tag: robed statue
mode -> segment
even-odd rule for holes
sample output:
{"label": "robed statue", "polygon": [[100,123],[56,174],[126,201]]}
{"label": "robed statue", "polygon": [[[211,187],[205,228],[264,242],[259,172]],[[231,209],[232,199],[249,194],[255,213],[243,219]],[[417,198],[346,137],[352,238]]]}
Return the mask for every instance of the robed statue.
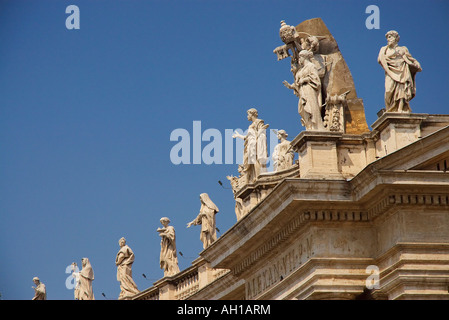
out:
{"label": "robed statue", "polygon": [[163,226],[163,228],[158,228],[157,231],[161,239],[160,265],[160,267],[164,272],[164,276],[172,276],[180,272],[178,264],[176,244],[176,238],[175,231],[174,227],[169,225],[171,219],[164,217],[159,220]]}
{"label": "robed statue", "polygon": [[381,48],[378,57],[378,61],[385,72],[385,106],[387,112],[408,113],[412,111],[408,103],[415,97],[416,89],[415,79],[416,73],[422,71],[422,69],[418,61],[412,57],[406,46],[398,46],[400,37],[397,31],[391,30],[386,33],[387,45]]}
{"label": "robed statue", "polygon": [[187,229],[192,225],[201,225],[201,230],[200,239],[203,243],[203,247],[204,249],[211,245],[217,238],[216,233],[216,222],[215,215],[219,212],[218,208],[212,201],[207,193],[202,193],[200,196],[200,200],[201,204],[200,211],[196,218],[192,221],[187,224]]}
{"label": "robed statue", "polygon": [[258,118],[258,111],[254,108],[252,108],[247,111],[247,118],[251,123],[248,128],[246,136],[244,136],[237,132],[234,133],[233,138],[239,138],[244,140],[243,163],[243,173],[246,178],[246,183],[253,183],[257,178],[260,173],[266,172],[266,167],[268,155],[267,150],[267,143],[266,130],[269,125],[264,123],[264,120]]}
{"label": "robed statue", "polygon": [[119,299],[126,299],[140,292],[139,291],[132,277],[132,265],[134,261],[135,257],[133,252],[130,247],[126,245],[126,239],[122,237],[119,241],[120,249],[117,254],[115,263],[117,267],[117,279],[120,283],[121,293],[120,291]]}
{"label": "robed statue", "polygon": [[74,294],[76,300],[95,300],[93,291],[92,282],[94,279],[94,274],[93,269],[88,258],[82,258],[82,270],[76,273],[77,267],[76,263],[72,263],[72,275],[76,281],[75,293]]}

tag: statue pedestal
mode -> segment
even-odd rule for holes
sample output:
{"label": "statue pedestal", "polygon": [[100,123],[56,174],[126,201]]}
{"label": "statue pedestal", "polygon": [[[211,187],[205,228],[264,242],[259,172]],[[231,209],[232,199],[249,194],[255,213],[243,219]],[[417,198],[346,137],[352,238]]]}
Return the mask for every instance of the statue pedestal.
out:
{"label": "statue pedestal", "polygon": [[421,125],[429,116],[428,114],[396,113],[386,112],[379,117],[372,125],[373,130],[377,132],[376,151],[378,157],[381,157],[393,152],[416,141],[423,136],[421,130]]}
{"label": "statue pedestal", "polygon": [[338,164],[337,142],[342,138],[343,134],[341,133],[311,131],[302,131],[291,143],[293,147],[299,154],[300,177],[308,179],[344,179],[339,169]]}
{"label": "statue pedestal", "polygon": [[173,300],[177,297],[175,297],[176,291],[176,285],[172,279],[174,277],[163,277],[163,278],[159,280],[154,283],[154,286],[158,288],[158,300]]}

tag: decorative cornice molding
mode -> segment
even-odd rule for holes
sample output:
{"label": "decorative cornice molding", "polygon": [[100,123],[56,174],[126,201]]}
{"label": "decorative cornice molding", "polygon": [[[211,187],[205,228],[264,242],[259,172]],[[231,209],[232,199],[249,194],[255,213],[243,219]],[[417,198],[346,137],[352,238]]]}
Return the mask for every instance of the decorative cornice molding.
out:
{"label": "decorative cornice molding", "polygon": [[233,275],[237,276],[244,272],[247,268],[260,260],[270,253],[273,249],[277,248],[294,233],[309,222],[370,222],[374,219],[394,206],[420,206],[449,207],[449,193],[427,194],[419,194],[411,192],[407,193],[403,192],[401,193],[387,194],[381,197],[373,206],[366,210],[362,208],[353,210],[347,209],[337,210],[339,209],[323,209],[303,210],[297,217],[286,223],[284,228],[279,232],[265,241],[265,243],[254,250],[240,263],[232,268]]}
{"label": "decorative cornice molding", "polygon": [[286,223],[284,228],[265,242],[265,243],[254,250],[239,264],[232,268],[232,273],[237,276],[244,272],[247,268],[260,260],[280,245],[299,229],[308,223],[313,222],[368,222],[368,214],[366,211],[354,210],[333,210],[326,209],[322,210],[303,210],[297,217]]}
{"label": "decorative cornice molding", "polygon": [[390,194],[384,196],[373,205],[368,211],[368,216],[371,221],[386,211],[393,207],[400,206],[410,206],[443,207],[449,208],[449,193],[437,193],[433,194],[425,193],[419,194],[415,192],[403,192]]}

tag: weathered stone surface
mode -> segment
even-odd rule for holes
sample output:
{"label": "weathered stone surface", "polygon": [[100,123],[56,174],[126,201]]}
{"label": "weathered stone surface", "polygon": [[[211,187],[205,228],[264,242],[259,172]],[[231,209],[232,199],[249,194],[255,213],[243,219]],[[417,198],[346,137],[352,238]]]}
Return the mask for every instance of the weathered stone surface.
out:
{"label": "weathered stone surface", "polygon": [[[320,18],[305,21],[294,28],[283,23],[279,34],[285,44],[274,50],[280,60],[292,56],[292,69],[296,69],[301,50],[309,50],[314,53],[315,63],[325,65],[325,72],[319,72],[322,90],[327,106],[322,112],[326,130],[305,130],[298,134],[290,144],[300,160],[288,169],[272,172],[258,172],[249,179],[243,180],[243,165],[240,178],[229,176],[239,212],[236,207],[237,223],[201,252],[190,268],[156,282],[154,287],[136,295],[135,299],[295,299],[448,299],[449,267],[449,122],[448,115],[437,115],[385,112],[375,121],[370,132],[366,123],[363,102],[357,96],[352,77],[335,40]],[[296,83],[286,86],[299,92]],[[251,122],[258,118],[248,117]]]}
{"label": "weathered stone surface", "polygon": [[347,95],[347,106],[345,107],[344,114],[345,121],[344,126],[344,131],[349,134],[360,134],[370,132],[366,121],[363,100],[357,97],[356,89],[354,83],[351,73],[340,51],[336,41],[324,23],[321,18],[314,18],[303,22],[296,26],[296,31],[301,38],[306,38],[311,35],[316,36],[319,40],[319,48],[317,54],[322,56],[325,63],[326,72],[322,82],[322,92],[323,102],[328,96],[339,95],[349,91]]}

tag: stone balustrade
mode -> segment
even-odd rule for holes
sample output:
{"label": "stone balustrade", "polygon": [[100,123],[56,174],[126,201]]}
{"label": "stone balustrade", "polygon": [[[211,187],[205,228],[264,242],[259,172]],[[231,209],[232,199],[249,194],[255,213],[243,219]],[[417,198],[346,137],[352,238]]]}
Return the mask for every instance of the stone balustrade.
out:
{"label": "stone balustrade", "polygon": [[197,267],[192,269],[193,270],[189,270],[189,272],[182,275],[182,276],[175,280],[176,285],[175,290],[175,294],[174,296],[176,300],[181,300],[185,299],[193,294],[198,291],[199,287],[199,276]]}
{"label": "stone balustrade", "polygon": [[217,269],[211,268],[209,264],[203,258],[199,258],[192,262],[192,266],[171,277],[165,277],[155,282],[152,287],[146,289],[135,295],[132,299],[135,300],[183,300],[187,299],[196,293],[201,289],[207,286],[216,280],[229,273],[229,269]]}

